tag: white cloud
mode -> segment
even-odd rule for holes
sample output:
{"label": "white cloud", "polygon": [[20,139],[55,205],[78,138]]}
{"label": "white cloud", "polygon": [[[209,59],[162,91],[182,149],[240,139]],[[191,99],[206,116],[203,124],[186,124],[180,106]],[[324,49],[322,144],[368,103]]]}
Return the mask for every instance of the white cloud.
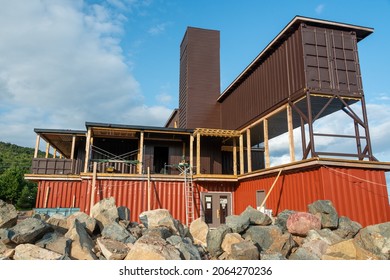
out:
{"label": "white cloud", "polygon": [[[165,123],[160,119],[169,116],[171,110],[163,107],[143,107],[143,98],[139,84],[131,72],[131,65],[125,57],[120,44],[127,18],[108,6],[95,4],[89,5],[82,1],[46,1],[30,0],[21,5],[16,1],[3,1],[0,11],[0,128],[1,132],[0,140],[26,146],[33,146],[35,137],[33,131],[34,127],[45,128],[84,129],[85,121],[116,123],[131,123],[136,115],[139,124],[148,124]],[[113,5],[119,7],[121,2],[129,6],[134,1],[109,1]]]}
{"label": "white cloud", "polygon": [[167,23],[161,23],[157,24],[149,28],[148,33],[152,35],[158,35],[165,32],[166,27],[170,24]]}

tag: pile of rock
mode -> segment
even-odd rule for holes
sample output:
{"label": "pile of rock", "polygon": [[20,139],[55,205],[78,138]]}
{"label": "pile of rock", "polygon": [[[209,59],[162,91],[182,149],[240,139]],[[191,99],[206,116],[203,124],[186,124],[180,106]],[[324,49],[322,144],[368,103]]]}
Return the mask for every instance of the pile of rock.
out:
{"label": "pile of rock", "polygon": [[0,259],[22,260],[31,259],[54,260],[58,259],[97,260],[182,260],[235,259],[241,260],[260,259],[390,259],[390,222],[363,228],[357,223],[346,217],[338,217],[337,213],[330,201],[316,201],[308,207],[308,212],[283,211],[277,217],[272,218],[249,206],[241,215],[228,216],[226,224],[212,230],[200,219],[194,221],[189,228],[171,216],[167,209],[158,209],[144,212],[139,215],[140,223],[130,221],[130,210],[124,206],[116,207],[114,198],[106,198],[94,205],[89,216],[81,211],[67,217],[57,214],[51,216],[36,214],[29,218],[19,219],[15,207],[0,200]]}

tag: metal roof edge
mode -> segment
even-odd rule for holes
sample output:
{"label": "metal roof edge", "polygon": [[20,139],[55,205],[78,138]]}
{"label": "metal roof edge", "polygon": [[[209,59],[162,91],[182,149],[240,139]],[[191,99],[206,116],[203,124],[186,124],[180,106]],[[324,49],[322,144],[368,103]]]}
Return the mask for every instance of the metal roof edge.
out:
{"label": "metal roof edge", "polygon": [[80,130],[64,129],[48,129],[38,128],[34,128],[34,132],[38,133],[62,134],[67,134],[71,135],[74,134],[84,134],[88,131],[84,130]]}
{"label": "metal roof edge", "polygon": [[133,125],[119,124],[105,123],[85,122],[85,124],[87,128],[91,127],[106,128],[127,129],[138,130],[142,131],[145,130],[153,131],[158,131],[173,132],[171,133],[178,132],[183,132],[192,133],[193,129],[174,128],[162,127],[151,126]]}

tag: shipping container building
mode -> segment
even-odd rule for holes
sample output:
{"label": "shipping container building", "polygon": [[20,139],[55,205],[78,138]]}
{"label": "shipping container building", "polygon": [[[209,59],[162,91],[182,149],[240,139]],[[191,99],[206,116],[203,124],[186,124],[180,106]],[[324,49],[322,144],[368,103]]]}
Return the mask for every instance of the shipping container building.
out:
{"label": "shipping container building", "polygon": [[[347,216],[365,226],[390,220],[390,210],[385,173],[390,170],[390,163],[377,161],[372,150],[360,68],[357,44],[373,32],[372,28],[311,18],[296,16],[259,54],[224,91],[220,92],[220,31],[188,27],[180,46],[180,67],[179,108],[175,109],[164,127],[136,126],[131,124],[85,123],[86,130],[73,130],[37,128],[36,150],[31,171],[25,178],[38,183],[36,209],[76,209],[89,213],[91,206],[103,198],[114,197],[118,206],[127,206],[131,211],[131,219],[137,222],[140,212],[160,208],[167,208],[174,217],[187,224],[200,217],[213,228],[223,224],[228,215],[239,214],[249,205],[274,216],[286,209],[307,212],[307,205],[319,199],[331,200],[341,216]],[[37,158],[41,139],[46,142],[46,158]],[[326,130],[335,118],[338,123]]]}

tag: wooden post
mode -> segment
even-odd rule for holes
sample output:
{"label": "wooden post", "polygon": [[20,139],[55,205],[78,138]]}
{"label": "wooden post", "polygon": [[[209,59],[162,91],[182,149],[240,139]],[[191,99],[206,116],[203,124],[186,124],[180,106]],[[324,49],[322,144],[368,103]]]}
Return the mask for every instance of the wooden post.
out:
{"label": "wooden post", "polygon": [[280,169],[279,172],[272,185],[266,196],[260,206],[259,209],[261,209],[264,205],[269,196],[273,189],[276,184],[277,181],[283,169]]}
{"label": "wooden post", "polygon": [[57,150],[55,147],[53,153],[53,158],[56,158]]}
{"label": "wooden post", "polygon": [[70,159],[74,159],[75,144],[76,137],[74,134],[72,137],[72,141],[71,152]]}
{"label": "wooden post", "polygon": [[49,143],[46,143],[45,159],[46,158],[47,159],[49,155],[50,145]]}
{"label": "wooden post", "polygon": [[84,169],[84,173],[87,173],[88,171],[89,158],[90,154],[91,132],[91,128],[88,128],[86,143],[85,152],[85,158]]}
{"label": "wooden post", "polygon": [[44,204],[44,208],[47,208],[47,204],[50,190],[50,186],[49,185],[46,189],[45,199]]}
{"label": "wooden post", "polygon": [[247,158],[248,172],[252,172],[252,166],[251,149],[251,135],[249,127],[247,130]]}
{"label": "wooden post", "polygon": [[200,161],[201,163],[200,156],[200,148],[201,150],[200,143],[200,135],[199,133],[195,136],[197,136],[197,141],[196,158],[196,174],[201,174],[201,170]]}
{"label": "wooden post", "polygon": [[194,164],[193,157],[193,147],[194,141],[194,137],[191,133],[190,138],[190,152],[189,150],[190,154],[190,174],[192,177],[193,173],[193,162]]}
{"label": "wooden post", "polygon": [[150,211],[151,209],[151,190],[150,173],[150,168],[148,165],[147,170],[147,176],[148,180],[147,187],[147,205],[148,203],[147,210]]}
{"label": "wooden post", "polygon": [[138,159],[139,163],[138,168],[138,173],[141,174],[142,174],[143,160],[144,162],[143,155],[144,137],[144,133],[142,130],[140,133],[139,150]]}
{"label": "wooden post", "polygon": [[244,174],[244,147],[243,140],[243,136],[242,133],[239,137],[239,145],[240,161],[240,174]]}
{"label": "wooden post", "polygon": [[38,134],[37,133],[36,142],[34,156],[35,159],[36,157],[37,159],[38,155],[40,140],[40,135]]}
{"label": "wooden post", "polygon": [[268,130],[268,120],[266,119],[265,118],[263,123],[264,135],[264,144],[265,162],[265,167],[268,168],[270,167],[270,158],[269,147]]}
{"label": "wooden post", "polygon": [[295,160],[295,150],[294,141],[293,128],[293,124],[292,109],[290,105],[287,105],[287,116],[288,126],[289,142],[290,160],[292,162],[296,161]]}
{"label": "wooden post", "polygon": [[91,189],[90,206],[90,212],[94,204],[94,198],[96,190],[96,186],[97,172],[97,162],[94,162],[93,165],[93,171],[92,184]]}
{"label": "wooden post", "polygon": [[237,175],[237,142],[236,138],[233,138],[233,174],[236,175]]}

